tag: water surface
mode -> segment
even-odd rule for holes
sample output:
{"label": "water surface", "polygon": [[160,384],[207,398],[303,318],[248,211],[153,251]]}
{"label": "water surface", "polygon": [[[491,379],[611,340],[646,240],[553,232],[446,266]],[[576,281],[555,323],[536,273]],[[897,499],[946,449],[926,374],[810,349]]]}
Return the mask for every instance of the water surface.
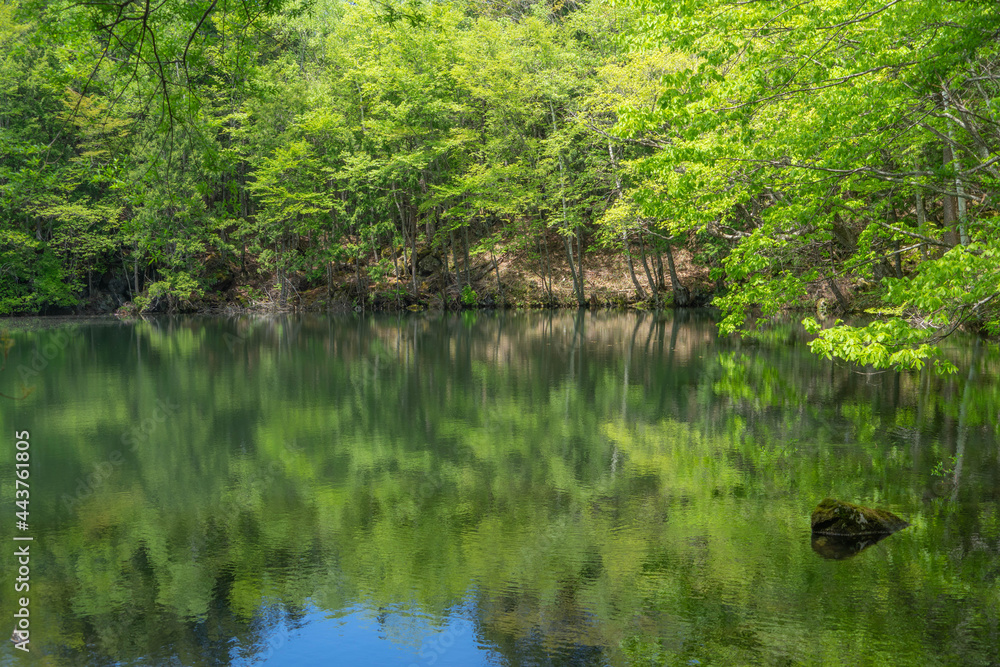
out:
{"label": "water surface", "polygon": [[[0,391],[24,399],[0,399],[0,480],[5,511],[0,539],[31,535],[31,654],[0,648],[3,664],[94,665],[652,665],[804,664],[997,665],[1000,557],[1000,358],[995,347],[963,339],[947,352],[961,370],[955,375],[870,373],[812,356],[799,326],[777,326],[759,343],[718,340],[708,313],[660,314],[560,313],[386,317],[167,318],[132,322],[5,322],[14,343],[0,379]],[[810,540],[809,513],[826,496],[890,509],[913,526],[862,550],[832,558]],[[30,528],[19,532],[14,517],[14,431],[31,431]],[[14,619],[16,564],[9,547],[0,581],[2,618]]]}

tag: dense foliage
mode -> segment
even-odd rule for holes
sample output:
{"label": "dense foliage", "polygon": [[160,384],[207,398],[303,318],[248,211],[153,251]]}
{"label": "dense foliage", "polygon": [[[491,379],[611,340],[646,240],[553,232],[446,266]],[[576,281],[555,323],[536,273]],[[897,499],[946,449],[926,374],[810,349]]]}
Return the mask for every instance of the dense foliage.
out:
{"label": "dense foliage", "polygon": [[[920,367],[938,351],[938,342],[964,323],[1000,334],[1000,224],[994,195],[1000,172],[1000,126],[997,108],[999,5],[987,0],[747,2],[723,0],[592,2],[349,2],[314,0],[133,3],[17,0],[0,5],[0,314],[122,306],[139,311],[195,307],[202,296],[238,302],[411,304],[437,298],[446,304],[503,303],[555,303],[560,269],[569,277],[573,304],[587,305],[590,265],[617,256],[629,302],[692,304],[691,286],[678,280],[674,252],[681,247],[712,277],[725,332],[750,331],[783,307],[819,304],[822,315],[866,307],[876,318],[865,328],[809,319],[816,352],[881,367]],[[513,266],[530,275],[532,293],[514,298]]]}
{"label": "dense foliage", "polygon": [[640,4],[649,11],[638,37],[665,42],[688,57],[683,67],[663,80],[667,89],[654,110],[626,113],[621,126],[654,138],[664,147],[643,164],[649,177],[639,191],[646,210],[676,232],[704,230],[730,242],[722,274],[733,289],[716,301],[724,310],[723,332],[747,328],[754,306],[769,314],[825,285],[841,310],[850,307],[848,290],[873,283],[880,319],[862,328],[808,324],[818,335],[813,350],[878,366],[918,367],[936,350],[936,342],[970,319],[994,334],[1000,332],[997,301],[1000,272],[995,190],[1000,132],[996,111],[998,5],[988,2],[736,2],[707,0],[702,2]]}

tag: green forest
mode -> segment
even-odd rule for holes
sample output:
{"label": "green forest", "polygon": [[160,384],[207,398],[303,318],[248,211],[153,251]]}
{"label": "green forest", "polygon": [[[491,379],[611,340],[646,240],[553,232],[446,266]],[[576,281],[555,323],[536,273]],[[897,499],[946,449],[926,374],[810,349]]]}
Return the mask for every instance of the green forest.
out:
{"label": "green forest", "polygon": [[[354,310],[612,305],[642,307],[717,305],[722,333],[752,334],[773,315],[792,307],[816,311],[805,322],[817,354],[883,367],[955,369],[940,355],[940,341],[959,328],[1000,335],[1000,215],[995,198],[1000,171],[1000,5],[993,0],[680,0],[457,0],[453,2],[302,0],[4,0],[0,5],[0,315],[350,307]],[[870,316],[852,327],[834,317],[851,312]]]}

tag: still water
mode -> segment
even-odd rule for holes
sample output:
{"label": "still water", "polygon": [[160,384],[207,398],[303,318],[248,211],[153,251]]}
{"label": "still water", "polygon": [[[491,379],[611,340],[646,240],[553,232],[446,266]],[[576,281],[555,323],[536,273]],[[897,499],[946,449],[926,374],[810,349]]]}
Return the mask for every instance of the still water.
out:
{"label": "still water", "polygon": [[[23,596],[29,596],[30,653],[3,640],[0,663],[59,665],[798,665],[1000,665],[1000,357],[995,346],[967,338],[947,352],[960,371],[944,379],[929,373],[870,373],[812,356],[797,324],[779,325],[756,344],[718,338],[709,313],[628,314],[562,313],[339,318],[307,316],[3,323],[13,343],[0,382],[0,406],[3,568],[0,580],[0,632],[12,631]],[[909,520],[912,526],[856,553],[828,554],[810,542],[809,515],[825,496],[885,508]],[[15,432],[29,431],[30,515],[17,525]],[[30,543],[30,593],[18,592],[17,548]]]}

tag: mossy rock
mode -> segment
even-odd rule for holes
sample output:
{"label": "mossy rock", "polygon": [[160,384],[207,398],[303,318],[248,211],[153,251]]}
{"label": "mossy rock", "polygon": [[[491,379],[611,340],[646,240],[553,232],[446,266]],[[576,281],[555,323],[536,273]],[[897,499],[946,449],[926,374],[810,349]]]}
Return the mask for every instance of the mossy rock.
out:
{"label": "mossy rock", "polygon": [[847,537],[870,535],[888,535],[907,527],[909,523],[888,511],[874,509],[828,498],[823,500],[812,514],[811,522],[813,534]]}

